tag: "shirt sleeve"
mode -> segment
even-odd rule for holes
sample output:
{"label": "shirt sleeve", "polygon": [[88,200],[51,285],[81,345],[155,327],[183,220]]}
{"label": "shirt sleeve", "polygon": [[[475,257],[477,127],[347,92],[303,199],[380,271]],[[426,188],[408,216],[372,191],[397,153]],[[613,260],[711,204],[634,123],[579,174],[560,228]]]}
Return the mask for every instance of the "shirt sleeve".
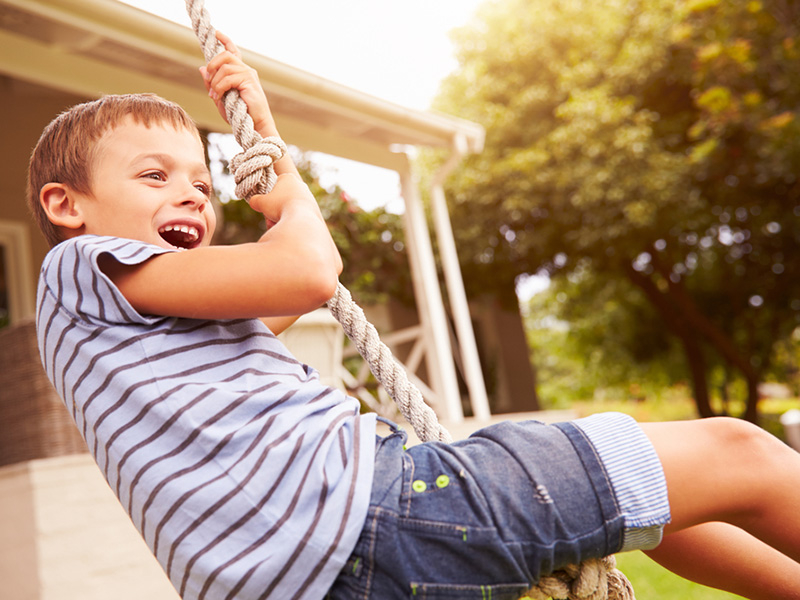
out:
{"label": "shirt sleeve", "polygon": [[165,317],[142,315],[134,309],[112,281],[98,266],[100,256],[107,254],[122,264],[129,265],[140,264],[155,256],[173,251],[139,241],[111,237],[85,235],[61,243],[51,250],[43,263],[40,281],[44,293],[49,295],[61,309],[80,319],[97,325],[110,324],[152,324]]}

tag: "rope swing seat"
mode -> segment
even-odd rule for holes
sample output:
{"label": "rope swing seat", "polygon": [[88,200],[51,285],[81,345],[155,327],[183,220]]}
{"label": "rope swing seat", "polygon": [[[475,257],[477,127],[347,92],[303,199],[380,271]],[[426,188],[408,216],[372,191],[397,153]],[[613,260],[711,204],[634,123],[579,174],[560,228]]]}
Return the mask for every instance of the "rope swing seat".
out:
{"label": "rope swing seat", "polygon": [[[328,302],[328,308],[367,363],[372,373],[396,403],[401,413],[422,441],[452,442],[452,436],[438,421],[435,412],[424,402],[421,391],[410,381],[404,368],[393,356],[389,348],[380,340],[377,330],[366,318],[363,311],[354,301],[349,291],[339,282],[335,295]],[[236,195],[246,201],[254,195],[269,193],[277,179],[272,165],[287,152],[286,144],[277,137],[263,138],[255,129],[245,103],[236,89],[232,89],[224,95],[226,113],[234,135],[243,151],[231,160],[231,167],[236,183]],[[572,565],[541,578],[526,594],[535,600],[635,600],[633,588],[623,573],[618,570],[613,555],[604,558],[587,560],[579,565]],[[206,62],[225,49],[216,38],[216,34],[202,0],[185,0],[187,10]]]}

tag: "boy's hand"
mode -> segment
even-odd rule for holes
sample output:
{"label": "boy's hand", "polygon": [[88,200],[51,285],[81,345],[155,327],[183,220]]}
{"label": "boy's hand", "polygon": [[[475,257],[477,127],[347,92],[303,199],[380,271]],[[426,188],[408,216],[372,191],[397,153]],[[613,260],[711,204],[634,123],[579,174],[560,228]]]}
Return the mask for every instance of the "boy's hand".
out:
{"label": "boy's hand", "polygon": [[207,65],[199,68],[209,95],[215,103],[222,117],[228,121],[222,96],[231,89],[236,89],[243,101],[247,104],[248,112],[253,120],[255,129],[263,136],[276,135],[277,133],[266,96],[261,85],[257,72],[243,62],[240,51],[229,37],[217,30],[216,36],[226,49],[213,58]]}
{"label": "boy's hand", "polygon": [[286,173],[278,175],[275,186],[268,194],[252,196],[249,200],[250,207],[263,214],[267,222],[268,229],[278,223],[283,216],[285,211],[297,209],[307,210],[309,214],[322,219],[321,213],[314,197],[307,186],[298,175]]}
{"label": "boy's hand", "polygon": [[[223,98],[223,94],[232,89],[236,89],[248,108],[248,112],[254,123],[255,130],[263,137],[280,136],[263,89],[256,71],[244,63],[240,52],[231,39],[220,31],[216,31],[216,36],[226,49],[213,58],[207,65],[200,68],[206,88],[223,118],[228,121]],[[279,175],[283,173],[299,174],[290,156],[287,154],[274,164],[275,173]]]}

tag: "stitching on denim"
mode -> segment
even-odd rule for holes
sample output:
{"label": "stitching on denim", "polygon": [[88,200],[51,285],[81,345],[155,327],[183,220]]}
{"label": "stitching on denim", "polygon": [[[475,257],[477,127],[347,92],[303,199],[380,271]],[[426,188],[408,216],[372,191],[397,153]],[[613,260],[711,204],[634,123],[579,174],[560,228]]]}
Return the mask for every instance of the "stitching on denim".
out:
{"label": "stitching on denim", "polygon": [[521,593],[530,588],[530,584],[526,582],[512,583],[498,583],[485,585],[473,584],[455,584],[433,583],[417,581],[410,582],[410,584],[414,597],[419,597],[423,599],[430,598],[432,594],[436,594],[436,598],[443,593],[447,593],[449,598],[452,592],[459,592],[463,594],[475,594],[472,597],[478,598],[477,594],[481,593],[481,597],[485,600],[495,599],[495,593],[506,594],[510,592]]}
{"label": "stitching on denim", "polygon": [[364,561],[363,567],[366,571],[363,600],[369,600],[375,572],[375,545],[377,541],[377,529],[381,511],[383,510],[379,507],[374,507],[374,511],[370,525],[370,541],[367,560]]}
{"label": "stitching on denim", "polygon": [[472,532],[484,536],[491,536],[495,538],[500,539],[497,527],[489,526],[481,526],[471,525],[461,522],[451,522],[432,519],[405,517],[400,517],[397,523],[397,529],[406,531],[438,534],[457,539],[463,539],[466,532]]}
{"label": "stitching on denim", "polygon": [[403,467],[403,476],[401,498],[405,506],[400,508],[404,517],[409,517],[411,510],[411,502],[413,491],[411,486],[414,479],[415,469],[415,463],[412,456],[408,453],[402,453]]}

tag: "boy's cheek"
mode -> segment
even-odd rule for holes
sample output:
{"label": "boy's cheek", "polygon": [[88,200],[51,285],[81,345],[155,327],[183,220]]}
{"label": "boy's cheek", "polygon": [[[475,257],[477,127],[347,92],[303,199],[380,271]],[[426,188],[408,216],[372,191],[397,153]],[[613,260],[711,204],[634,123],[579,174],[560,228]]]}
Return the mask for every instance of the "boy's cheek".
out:
{"label": "boy's cheek", "polygon": [[207,225],[207,230],[202,241],[202,246],[206,246],[210,245],[216,230],[217,221],[216,220],[216,213],[209,218]]}

